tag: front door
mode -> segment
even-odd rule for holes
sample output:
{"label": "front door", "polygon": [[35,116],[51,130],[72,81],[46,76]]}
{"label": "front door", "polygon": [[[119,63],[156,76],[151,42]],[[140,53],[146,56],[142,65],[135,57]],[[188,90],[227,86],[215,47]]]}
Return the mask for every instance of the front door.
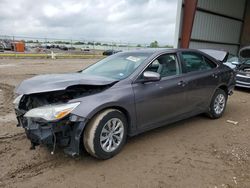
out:
{"label": "front door", "polygon": [[133,83],[133,88],[135,97],[135,101],[137,117],[137,121],[138,129],[141,130],[149,129],[156,126],[161,125],[169,119],[174,117],[180,114],[185,113],[185,108],[182,106],[185,105],[185,94],[186,86],[183,81],[181,71],[180,64],[175,54],[164,54],[155,59],[144,71],[151,71],[158,72],[161,76],[161,80],[153,82],[145,82],[147,83],[140,82],[140,79],[143,79],[143,76],[139,77],[137,82]]}

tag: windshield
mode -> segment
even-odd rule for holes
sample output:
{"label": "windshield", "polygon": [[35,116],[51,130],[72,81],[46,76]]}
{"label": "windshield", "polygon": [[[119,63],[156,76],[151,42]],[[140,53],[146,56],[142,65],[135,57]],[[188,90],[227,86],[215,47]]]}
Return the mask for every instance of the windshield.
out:
{"label": "windshield", "polygon": [[87,68],[82,71],[83,74],[98,76],[100,76],[114,79],[119,80],[123,79],[127,77],[134,72],[137,67],[149,57],[153,54],[151,53],[145,53],[128,52],[124,53],[120,53],[107,57]]}

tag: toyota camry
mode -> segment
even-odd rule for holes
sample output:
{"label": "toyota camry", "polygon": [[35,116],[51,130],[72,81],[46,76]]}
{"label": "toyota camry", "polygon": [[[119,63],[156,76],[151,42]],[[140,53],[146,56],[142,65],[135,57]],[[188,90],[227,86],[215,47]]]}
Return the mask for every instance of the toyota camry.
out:
{"label": "toyota camry", "polygon": [[46,145],[53,154],[56,147],[64,148],[64,152],[72,156],[79,155],[84,150],[94,157],[101,159],[107,159],[117,154],[125,144],[127,138],[149,130],[204,113],[213,119],[220,118],[225,110],[228,96],[232,94],[235,83],[234,71],[220,62],[224,58],[213,57],[199,50],[181,49],[164,49],[162,50],[145,50],[122,52],[109,56],[86,68],[75,73],[43,75],[38,76],[22,81],[15,91],[17,96],[14,102],[16,114],[18,121],[18,126],[23,127],[27,136],[31,143],[31,149],[35,149],[36,145]]}

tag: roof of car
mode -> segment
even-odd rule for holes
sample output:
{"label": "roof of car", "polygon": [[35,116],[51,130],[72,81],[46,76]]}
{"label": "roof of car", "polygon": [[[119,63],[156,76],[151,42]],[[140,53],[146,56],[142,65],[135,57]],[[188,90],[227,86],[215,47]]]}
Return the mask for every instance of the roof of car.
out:
{"label": "roof of car", "polygon": [[191,51],[200,52],[199,50],[191,49],[175,48],[148,48],[146,49],[140,49],[128,51],[122,51],[125,53],[147,53],[151,54],[162,53],[166,52],[167,53],[174,53],[178,51]]}
{"label": "roof of car", "polygon": [[205,54],[211,57],[215,60],[222,61],[227,57],[228,52],[220,50],[204,49],[193,49],[175,48],[149,48],[147,49],[143,49],[127,51],[121,52],[124,53],[148,53],[150,55],[157,55],[163,53],[175,53],[179,51],[186,52],[194,52],[199,53],[204,55]]}
{"label": "roof of car", "polygon": [[130,52],[143,52],[148,53],[146,52],[150,53],[163,52],[165,51],[168,52],[172,52],[177,50],[178,49],[168,48],[146,48],[148,49],[144,49],[134,50]]}
{"label": "roof of car", "polygon": [[123,53],[145,53],[152,54],[164,52],[172,52],[175,50],[171,49],[165,49],[159,48],[161,49],[157,48],[159,49],[151,48],[147,48],[149,49],[141,49],[131,50],[121,52]]}

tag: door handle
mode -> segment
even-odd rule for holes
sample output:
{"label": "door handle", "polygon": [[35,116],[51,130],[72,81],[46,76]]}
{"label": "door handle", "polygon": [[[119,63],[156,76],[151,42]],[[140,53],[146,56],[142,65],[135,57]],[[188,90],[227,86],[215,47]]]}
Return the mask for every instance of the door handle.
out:
{"label": "door handle", "polygon": [[179,81],[178,84],[178,86],[180,86],[184,87],[186,84],[187,83],[183,81]]}

